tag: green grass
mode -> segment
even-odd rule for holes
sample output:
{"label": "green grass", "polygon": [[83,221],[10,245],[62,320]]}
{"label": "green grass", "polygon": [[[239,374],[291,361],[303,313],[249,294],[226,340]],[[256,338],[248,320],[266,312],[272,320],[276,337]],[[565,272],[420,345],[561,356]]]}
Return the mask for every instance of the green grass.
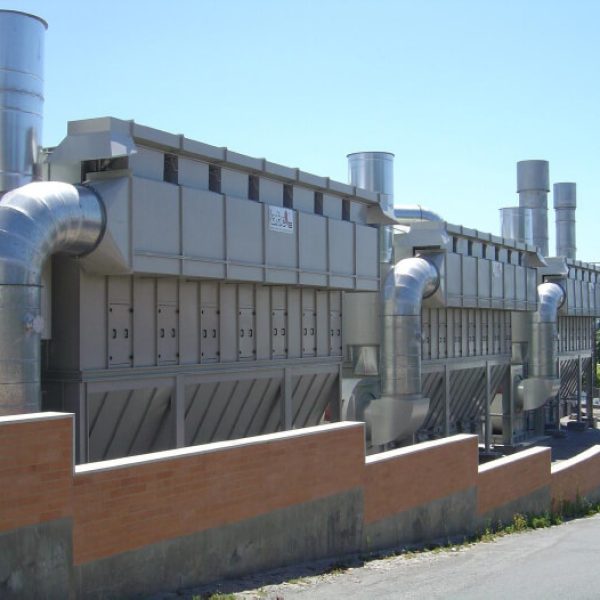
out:
{"label": "green grass", "polygon": [[498,537],[509,534],[517,533],[529,530],[549,527],[560,524],[567,520],[575,518],[589,516],[600,513],[600,502],[593,503],[578,495],[575,501],[563,501],[552,506],[551,511],[540,514],[524,514],[518,513],[514,515],[511,523],[505,525],[500,522],[488,525],[483,531],[466,540],[471,543],[479,541],[490,541]]}
{"label": "green grass", "polygon": [[412,548],[393,553],[380,558],[389,559],[399,556],[410,559],[426,552],[454,551],[481,542],[490,542],[506,535],[558,525],[570,519],[594,515],[600,512],[600,502],[594,503],[578,496],[574,502],[564,501],[552,507],[551,511],[540,514],[526,514],[518,513],[514,515],[512,521],[506,525],[501,522],[489,523],[481,530],[474,535],[463,538],[461,542],[448,540],[445,544],[431,544],[419,549]]}
{"label": "green grass", "polygon": [[192,596],[192,600],[236,600],[236,596],[233,594],[213,593],[208,595],[196,595]]}
{"label": "green grass", "polygon": [[[558,525],[570,519],[594,515],[600,512],[600,502],[593,503],[578,495],[574,501],[564,501],[553,505],[551,511],[540,514],[526,514],[518,513],[514,515],[511,522],[505,525],[501,522],[489,523],[481,530],[472,536],[466,537],[459,541],[448,540],[445,544],[432,544],[419,548],[404,549],[391,552],[382,556],[380,553],[372,554],[367,553],[359,556],[362,563],[375,559],[383,560],[390,559],[400,556],[405,559],[410,559],[427,552],[456,551],[480,542],[490,542],[506,535]],[[236,600],[235,594],[218,593],[195,595],[191,600]],[[333,564],[323,573],[333,575],[342,574],[350,568],[348,564],[342,562],[338,562]],[[307,577],[300,577],[287,582],[300,584],[306,581]]]}
{"label": "green grass", "polygon": [[349,569],[349,565],[345,563],[341,562],[336,562],[329,566],[325,572],[325,574],[331,574],[335,575],[343,573]]}

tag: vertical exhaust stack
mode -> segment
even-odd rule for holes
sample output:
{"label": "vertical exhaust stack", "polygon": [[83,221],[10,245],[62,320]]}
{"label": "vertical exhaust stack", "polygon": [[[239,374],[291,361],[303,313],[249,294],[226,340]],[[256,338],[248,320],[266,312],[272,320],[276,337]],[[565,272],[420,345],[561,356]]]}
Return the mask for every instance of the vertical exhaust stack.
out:
{"label": "vertical exhaust stack", "polygon": [[520,207],[509,207],[500,209],[501,217],[501,237],[529,244],[533,244],[533,231],[532,210],[529,208],[524,208]]}
{"label": "vertical exhaust stack", "polygon": [[382,194],[384,198],[382,208],[387,212],[391,212],[393,205],[393,166],[394,154],[389,152],[358,152],[347,155],[348,160],[350,184],[355,186]]}
{"label": "vertical exhaust stack", "polygon": [[40,18],[29,14],[7,10],[0,10],[0,194],[30,182],[35,178],[35,168],[42,131],[43,109],[43,72],[44,40],[47,23]]}
{"label": "vertical exhaust stack", "polygon": [[[360,344],[349,347],[355,375],[376,375],[381,373],[380,364],[382,362],[381,349],[378,356],[377,348],[381,348],[381,323],[380,319],[382,302],[381,293],[366,293],[347,295],[344,313],[357,313],[355,321],[362,324],[357,329],[356,341],[360,340]],[[381,211],[389,215],[393,215],[393,166],[394,154],[387,152],[360,152],[347,155],[349,172],[349,180],[351,185],[375,192],[380,195]],[[380,225],[378,242],[379,254],[379,280],[383,282],[392,265],[393,251],[393,230],[391,225]]]}
{"label": "vertical exhaust stack", "polygon": [[519,196],[519,207],[531,209],[533,233],[533,244],[540,248],[543,256],[548,256],[548,232],[547,195],[549,191],[549,162],[544,160],[525,160],[517,163],[517,192]]}
{"label": "vertical exhaust stack", "polygon": [[554,183],[553,192],[556,227],[556,254],[567,258],[576,259],[576,184],[564,182],[563,183]]}

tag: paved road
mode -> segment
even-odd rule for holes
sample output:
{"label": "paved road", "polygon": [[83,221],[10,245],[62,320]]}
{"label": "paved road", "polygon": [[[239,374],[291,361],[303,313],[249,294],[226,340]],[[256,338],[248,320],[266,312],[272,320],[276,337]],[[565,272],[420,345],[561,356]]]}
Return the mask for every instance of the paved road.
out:
{"label": "paved road", "polygon": [[516,534],[452,551],[428,552],[409,558],[400,556],[388,559],[372,561],[361,567],[350,569],[339,575],[325,575],[301,579],[297,582],[271,585],[235,594],[239,598],[331,600],[349,598],[353,600],[390,599],[424,600],[445,599],[476,600],[525,599],[600,600],[600,515],[550,528]]}
{"label": "paved road", "polygon": [[447,550],[425,552],[370,561],[339,573],[315,574],[326,572],[331,565],[319,564],[291,567],[210,586],[151,596],[148,600],[194,600],[207,597],[216,592],[232,594],[239,600],[397,600],[600,600],[600,515],[572,521],[559,526],[509,535],[495,540]]}

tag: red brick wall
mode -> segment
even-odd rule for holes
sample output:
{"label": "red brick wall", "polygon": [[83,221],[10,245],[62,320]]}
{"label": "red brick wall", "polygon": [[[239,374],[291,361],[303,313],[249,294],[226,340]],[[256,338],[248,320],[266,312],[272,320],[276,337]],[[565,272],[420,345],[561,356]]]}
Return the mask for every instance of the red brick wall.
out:
{"label": "red brick wall", "polygon": [[553,465],[551,475],[551,494],[553,502],[574,501],[578,497],[585,498],[588,493],[600,488],[600,446],[597,445],[568,460]]}
{"label": "red brick wall", "polygon": [[477,465],[478,461],[477,436],[471,435],[457,435],[452,437],[408,447],[368,457],[366,461],[365,482],[365,523],[368,524],[403,511],[476,485],[477,481]]}
{"label": "red brick wall", "polygon": [[479,466],[478,487],[478,514],[482,515],[509,502],[528,495],[545,486],[550,486],[551,449],[547,448],[535,447]]}
{"label": "red brick wall", "polygon": [[172,451],[78,467],[75,474],[74,493],[74,560],[77,565],[150,544],[239,521],[286,507],[339,493],[362,485],[364,457],[364,434],[362,424],[343,423],[331,426]]}
{"label": "red brick wall", "polygon": [[0,533],[57,518],[73,517],[74,563],[82,564],[146,545],[243,520],[279,509],[356,489],[363,490],[365,503],[364,522],[368,524],[439,498],[478,486],[478,514],[482,515],[548,485],[554,499],[570,499],[600,487],[600,446],[551,468],[549,448],[536,448],[478,467],[477,437],[461,435],[364,458],[364,429],[362,424],[346,423],[80,466],[73,471],[73,416],[46,412],[42,414],[0,418]]}
{"label": "red brick wall", "polygon": [[73,419],[71,415],[52,413],[37,414],[9,417],[0,417],[0,532],[56,519],[70,516],[72,504],[73,442]]}

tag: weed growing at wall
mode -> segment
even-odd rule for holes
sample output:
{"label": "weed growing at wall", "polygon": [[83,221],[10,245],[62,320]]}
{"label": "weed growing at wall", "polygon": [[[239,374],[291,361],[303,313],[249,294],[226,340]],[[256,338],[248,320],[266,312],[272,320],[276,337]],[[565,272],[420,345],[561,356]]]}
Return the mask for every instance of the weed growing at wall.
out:
{"label": "weed growing at wall", "polygon": [[[530,514],[516,513],[509,523],[495,522],[488,522],[483,529],[474,535],[460,539],[449,539],[441,543],[431,543],[426,545],[406,547],[389,552],[368,552],[358,555],[354,561],[336,561],[328,564],[320,570],[312,574],[287,580],[286,584],[304,584],[307,579],[316,575],[336,576],[347,572],[350,568],[361,566],[373,560],[386,560],[401,557],[405,559],[417,558],[427,552],[455,552],[479,542],[490,542],[506,535],[558,525],[568,520],[592,515],[600,513],[600,502],[593,503],[578,495],[574,501],[563,501],[553,504],[551,511],[540,514]],[[226,594],[217,592],[192,596],[192,600],[236,600],[236,594]],[[257,590],[257,597],[268,596],[267,592]]]}
{"label": "weed growing at wall", "polygon": [[236,600],[236,596],[233,594],[214,593],[207,595],[193,595],[191,600]]}
{"label": "weed growing at wall", "polygon": [[558,525],[570,519],[594,515],[600,512],[600,502],[593,503],[588,500],[577,495],[575,501],[563,501],[553,504],[552,511],[534,515],[515,514],[511,523],[506,525],[499,522],[495,524],[488,524],[484,530],[465,541],[469,543],[481,541],[490,541],[503,535]]}
{"label": "weed growing at wall", "polygon": [[484,528],[473,536],[465,537],[461,541],[449,540],[445,543],[431,544],[418,548],[404,549],[400,552],[393,552],[390,557],[401,555],[406,558],[413,558],[424,552],[438,552],[444,550],[456,550],[480,542],[490,542],[505,535],[558,525],[568,520],[592,515],[600,513],[600,502],[593,503],[584,498],[577,496],[575,501],[563,501],[553,506],[551,511],[540,514],[526,514],[518,513],[514,515],[512,521],[506,525],[499,521],[495,523],[488,522]]}

